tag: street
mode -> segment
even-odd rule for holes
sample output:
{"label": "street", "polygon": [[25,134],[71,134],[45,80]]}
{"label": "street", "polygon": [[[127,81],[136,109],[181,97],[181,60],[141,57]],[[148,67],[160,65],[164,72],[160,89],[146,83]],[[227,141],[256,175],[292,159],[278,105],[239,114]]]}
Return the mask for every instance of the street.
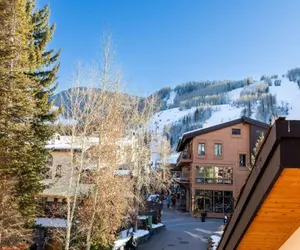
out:
{"label": "street", "polygon": [[149,241],[139,246],[139,250],[166,250],[170,249],[175,250],[197,250],[201,249],[206,250],[207,248],[207,242],[208,238],[213,231],[217,231],[218,226],[222,225],[223,221],[220,219],[207,219],[206,222],[202,223],[199,218],[192,218],[189,213],[183,213],[177,210],[170,209],[164,208],[164,212],[162,218],[162,223],[166,225],[166,230],[163,231],[155,235],[153,235]]}

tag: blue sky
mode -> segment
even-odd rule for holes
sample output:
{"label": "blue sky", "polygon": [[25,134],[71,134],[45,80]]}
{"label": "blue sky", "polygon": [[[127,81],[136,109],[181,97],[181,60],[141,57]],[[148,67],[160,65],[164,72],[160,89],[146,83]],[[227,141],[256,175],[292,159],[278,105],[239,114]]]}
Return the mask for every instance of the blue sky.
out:
{"label": "blue sky", "polygon": [[193,80],[242,79],[248,76],[259,77],[263,74],[282,74],[289,69],[300,66],[300,0],[251,0],[246,1],[236,0],[190,0],[186,1],[178,0],[87,0],[83,1],[49,0],[38,0],[40,6],[50,2],[51,14],[51,22],[55,22],[57,26],[54,38],[49,47],[62,48],[58,91],[71,87],[70,76],[74,69],[77,62],[87,63],[97,60],[99,56],[101,36],[103,32],[111,31],[117,49],[116,64],[122,66],[124,82],[128,92],[140,95],[147,95],[163,87],[173,87],[181,83]]}

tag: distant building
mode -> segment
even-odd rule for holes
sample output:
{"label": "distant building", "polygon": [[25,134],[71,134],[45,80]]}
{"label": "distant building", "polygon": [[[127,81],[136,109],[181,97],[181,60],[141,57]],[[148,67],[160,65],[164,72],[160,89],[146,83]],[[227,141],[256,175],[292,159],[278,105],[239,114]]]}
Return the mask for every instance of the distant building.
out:
{"label": "distant building", "polygon": [[181,169],[181,176],[175,180],[181,185],[180,206],[195,215],[199,215],[201,210],[205,209],[209,217],[222,217],[233,210],[234,202],[237,198],[249,174],[250,159],[257,140],[261,134],[265,134],[270,125],[245,117],[214,126],[196,130],[185,133],[179,141],[176,150],[181,153],[177,161],[177,167]]}

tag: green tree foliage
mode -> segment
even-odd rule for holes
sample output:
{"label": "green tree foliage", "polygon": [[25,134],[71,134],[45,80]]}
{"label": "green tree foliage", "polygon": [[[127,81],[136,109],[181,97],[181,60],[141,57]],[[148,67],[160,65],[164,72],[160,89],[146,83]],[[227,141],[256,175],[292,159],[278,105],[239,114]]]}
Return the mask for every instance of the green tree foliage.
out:
{"label": "green tree foliage", "polygon": [[31,217],[35,212],[35,195],[42,191],[41,179],[43,178],[43,174],[47,153],[44,148],[46,142],[51,135],[46,124],[47,121],[52,121],[54,118],[50,111],[52,104],[47,101],[52,90],[50,86],[55,79],[55,75],[58,66],[54,66],[51,71],[51,64],[56,61],[56,56],[44,51],[50,36],[51,38],[53,31],[53,27],[48,33],[45,29],[48,18],[46,12],[33,12],[34,2],[25,0],[14,0],[16,1],[2,0],[0,4],[0,84],[0,155],[1,159],[0,166],[0,178],[13,178],[14,182],[15,194],[21,213],[25,216]]}

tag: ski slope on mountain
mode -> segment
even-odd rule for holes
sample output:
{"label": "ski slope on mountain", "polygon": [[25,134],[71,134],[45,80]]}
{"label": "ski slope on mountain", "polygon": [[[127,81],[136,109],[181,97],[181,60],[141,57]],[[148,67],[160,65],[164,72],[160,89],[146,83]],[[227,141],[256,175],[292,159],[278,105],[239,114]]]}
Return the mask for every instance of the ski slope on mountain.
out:
{"label": "ski slope on mountain", "polygon": [[[286,118],[291,120],[300,119],[300,90],[296,82],[290,82],[288,78],[284,77],[280,77],[282,78],[272,79],[272,86],[269,86],[269,93],[276,96],[277,105],[281,105],[287,103],[289,108],[288,115],[286,115]],[[213,110],[211,117],[204,123],[204,127],[209,127],[225,122],[240,118],[243,108],[235,106],[235,102],[240,98],[242,91],[248,91],[255,90],[256,85],[264,84],[264,81],[257,81],[245,87],[235,89],[227,93],[229,101],[229,104],[220,105],[216,105],[212,106]],[[179,108],[175,108],[169,109],[156,113],[153,117],[151,121],[151,129],[161,135],[165,126],[174,124],[180,120],[185,116],[189,114],[193,114],[196,110],[196,106],[186,110],[182,110]],[[175,93],[176,92],[172,91],[168,100],[167,99],[168,105],[173,103],[175,97]],[[250,118],[256,119],[256,109],[258,104],[253,104],[253,113]],[[275,80],[281,80],[281,84],[279,87],[274,85]]]}
{"label": "ski slope on mountain", "polygon": [[186,115],[191,114],[197,109],[195,108],[197,107],[186,110],[180,110],[180,108],[174,108],[165,110],[154,114],[150,123],[150,127],[152,131],[157,131],[159,134],[163,132],[164,126],[169,125],[176,122],[181,119]]}
{"label": "ski slope on mountain", "polygon": [[[299,120],[300,118],[300,90],[296,82],[291,82],[285,77],[283,78],[279,78],[282,82],[281,81],[281,86],[274,86],[274,84],[273,85],[269,87],[271,93],[275,95],[276,95],[277,103],[279,104],[282,102],[287,102],[289,105],[289,113],[286,118],[290,120]],[[273,82],[274,83],[274,79]]]}

